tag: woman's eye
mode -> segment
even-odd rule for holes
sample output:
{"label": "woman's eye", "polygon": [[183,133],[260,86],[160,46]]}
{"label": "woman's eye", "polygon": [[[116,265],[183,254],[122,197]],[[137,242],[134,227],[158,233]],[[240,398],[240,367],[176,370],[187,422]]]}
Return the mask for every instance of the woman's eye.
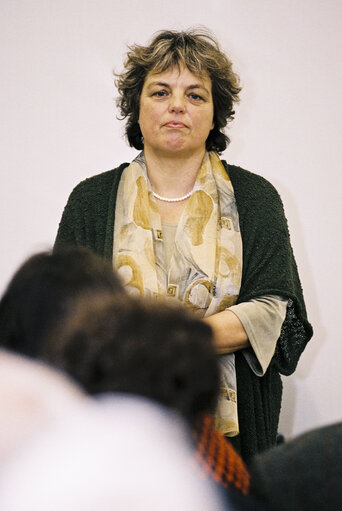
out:
{"label": "woman's eye", "polygon": [[153,95],[157,97],[162,97],[166,96],[167,92],[163,90],[159,90],[161,91],[156,91]]}
{"label": "woman's eye", "polygon": [[200,101],[204,99],[199,95],[194,93],[192,93],[188,96],[190,96],[190,98],[196,101]]}

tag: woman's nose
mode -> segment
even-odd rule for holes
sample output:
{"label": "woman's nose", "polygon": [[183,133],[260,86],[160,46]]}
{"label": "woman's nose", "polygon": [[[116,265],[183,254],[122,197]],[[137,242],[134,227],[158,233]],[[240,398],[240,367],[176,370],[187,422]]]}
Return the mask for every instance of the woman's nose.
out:
{"label": "woman's nose", "polygon": [[176,95],[172,95],[170,99],[169,106],[169,111],[175,113],[183,113],[185,110],[185,99],[180,96]]}

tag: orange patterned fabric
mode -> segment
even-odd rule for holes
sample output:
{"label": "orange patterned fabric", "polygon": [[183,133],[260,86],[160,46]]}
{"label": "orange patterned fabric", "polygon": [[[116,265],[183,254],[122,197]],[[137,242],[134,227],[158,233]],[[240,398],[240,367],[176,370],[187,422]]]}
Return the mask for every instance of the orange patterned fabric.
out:
{"label": "orange patterned fabric", "polygon": [[195,438],[197,443],[197,450],[196,455],[202,467],[204,467],[205,472],[217,482],[225,487],[234,487],[245,495],[249,493],[250,477],[245,464],[240,456],[231,444],[215,427],[213,418],[208,414],[202,421],[198,430],[195,434]]}

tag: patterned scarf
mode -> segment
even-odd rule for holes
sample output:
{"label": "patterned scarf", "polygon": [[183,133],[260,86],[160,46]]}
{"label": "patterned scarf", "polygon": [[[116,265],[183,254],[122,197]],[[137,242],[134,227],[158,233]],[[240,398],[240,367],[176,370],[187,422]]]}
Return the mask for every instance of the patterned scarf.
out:
{"label": "patterned scarf", "polygon": [[[185,207],[176,231],[174,250],[168,271],[165,264],[162,225],[159,212],[148,177],[143,152],[123,172],[118,191],[115,215],[113,259],[114,266],[120,275],[127,290],[134,294],[147,297],[166,297],[180,300],[197,315],[203,317],[222,311],[236,303],[241,284],[242,262],[242,243],[233,187],[217,153],[206,153],[198,173],[192,194]],[[234,354],[220,356],[222,375],[221,393],[216,416],[216,425],[221,432],[228,436],[235,436],[238,432],[235,362]]]}

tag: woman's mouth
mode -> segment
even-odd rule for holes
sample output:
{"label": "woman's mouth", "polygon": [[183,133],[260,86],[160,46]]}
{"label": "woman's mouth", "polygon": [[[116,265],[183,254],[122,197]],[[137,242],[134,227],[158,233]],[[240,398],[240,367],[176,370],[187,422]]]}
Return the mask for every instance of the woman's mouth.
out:
{"label": "woman's mouth", "polygon": [[165,126],[171,128],[176,129],[183,128],[187,127],[184,123],[176,121],[171,121],[167,123],[166,122]]}

